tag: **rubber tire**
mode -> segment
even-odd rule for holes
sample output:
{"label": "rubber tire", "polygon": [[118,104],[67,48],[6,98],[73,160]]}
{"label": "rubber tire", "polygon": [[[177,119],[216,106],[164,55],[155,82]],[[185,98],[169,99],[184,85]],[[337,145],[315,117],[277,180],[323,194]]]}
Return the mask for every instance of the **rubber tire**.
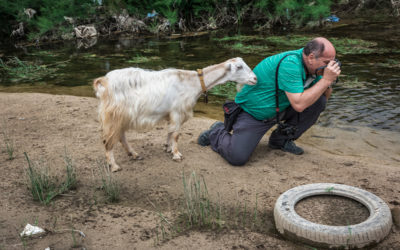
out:
{"label": "rubber tire", "polygon": [[[335,248],[359,248],[379,242],[387,236],[392,226],[392,219],[390,210],[386,203],[378,197],[367,191],[354,187],[340,184],[324,183],[315,183],[306,185],[298,186],[287,191],[280,196],[275,204],[274,213],[274,217],[277,230],[283,235],[293,240],[300,241],[313,246]],[[369,211],[370,215],[368,219],[359,224],[346,226],[331,226],[313,223],[299,216],[295,210],[295,205],[304,198],[317,195],[333,195],[346,197],[357,201],[364,205]]]}

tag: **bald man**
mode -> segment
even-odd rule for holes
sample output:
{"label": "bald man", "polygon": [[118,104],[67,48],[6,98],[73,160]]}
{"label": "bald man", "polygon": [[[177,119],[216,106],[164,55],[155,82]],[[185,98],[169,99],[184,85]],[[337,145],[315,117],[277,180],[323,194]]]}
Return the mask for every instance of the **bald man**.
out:
{"label": "bald man", "polygon": [[[279,116],[285,129],[277,129],[273,131],[269,139],[269,147],[298,155],[305,152],[293,142],[316,122],[321,112],[325,109],[326,103],[332,92],[331,85],[341,73],[340,66],[335,60],[336,52],[332,43],[325,38],[319,37],[309,42],[304,48],[275,55],[267,58],[260,62],[253,70],[257,77],[258,81],[256,85],[252,86],[247,85],[236,95],[235,102],[242,109],[234,123],[232,132],[226,130],[222,122],[217,122],[212,125],[209,130],[203,131],[198,138],[198,143],[203,146],[211,145],[212,149],[218,153],[232,165],[241,166],[247,162],[264,134],[277,123],[277,116],[276,83],[279,86],[278,95]],[[279,80],[276,82],[276,74]]]}

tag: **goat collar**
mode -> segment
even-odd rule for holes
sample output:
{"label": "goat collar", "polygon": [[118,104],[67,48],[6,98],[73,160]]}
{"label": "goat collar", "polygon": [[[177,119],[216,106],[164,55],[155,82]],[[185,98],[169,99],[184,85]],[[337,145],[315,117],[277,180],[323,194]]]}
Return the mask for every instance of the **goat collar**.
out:
{"label": "goat collar", "polygon": [[197,71],[200,82],[204,96],[204,99],[205,103],[208,103],[208,93],[205,85],[204,80],[203,70],[201,69],[197,69]]}

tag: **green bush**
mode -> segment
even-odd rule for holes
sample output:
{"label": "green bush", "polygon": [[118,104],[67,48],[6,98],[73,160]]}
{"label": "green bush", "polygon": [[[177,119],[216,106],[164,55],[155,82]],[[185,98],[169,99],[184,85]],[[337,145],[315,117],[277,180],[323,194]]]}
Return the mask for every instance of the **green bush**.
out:
{"label": "green bush", "polygon": [[[12,1],[6,0],[0,0],[0,19],[4,24],[1,31],[10,34],[19,22],[26,23],[25,30],[30,34],[29,39],[35,39],[42,36],[50,31],[60,30],[62,26],[70,26],[64,21],[64,16],[75,18],[77,23],[86,24],[98,19],[101,13],[105,13],[109,16],[116,13],[121,13],[124,8],[129,14],[138,18],[144,18],[146,14],[154,10],[164,17],[168,19],[173,29],[182,17],[185,21],[187,26],[195,28],[209,23],[213,19],[220,25],[247,22],[253,22],[257,20],[263,20],[272,24],[295,25],[302,25],[310,21],[316,21],[330,14],[331,0],[255,0],[249,1],[237,0],[231,1],[225,0],[221,1],[209,0],[158,0],[154,1],[144,0],[102,0],[102,10],[95,10],[100,1],[92,0],[16,0]],[[23,12],[25,8],[31,8],[37,11],[35,18],[29,19]]]}
{"label": "green bush", "polygon": [[[3,23],[7,26],[12,26],[16,22],[23,22],[27,24],[26,30],[32,33],[29,37],[32,39],[40,36],[51,30],[56,29],[63,23],[65,23],[64,16],[75,18],[83,18],[90,17],[90,15],[94,14],[94,8],[97,4],[92,0],[56,0],[58,1],[50,0],[16,0],[12,1],[4,0],[0,0],[0,15],[5,19]],[[31,20],[22,12],[27,8],[33,8],[37,13]],[[5,32],[11,33],[11,29]]]}
{"label": "green bush", "polygon": [[254,3],[254,8],[259,11],[267,15],[270,20],[285,22],[298,25],[303,25],[310,21],[314,21],[319,20],[324,17],[330,15],[330,7],[332,3],[331,0],[286,0],[282,1],[272,0],[255,0]]}

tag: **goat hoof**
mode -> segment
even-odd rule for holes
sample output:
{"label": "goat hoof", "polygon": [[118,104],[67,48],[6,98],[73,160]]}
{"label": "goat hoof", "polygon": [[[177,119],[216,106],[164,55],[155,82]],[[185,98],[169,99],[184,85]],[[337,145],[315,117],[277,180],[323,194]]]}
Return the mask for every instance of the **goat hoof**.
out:
{"label": "goat hoof", "polygon": [[183,157],[181,153],[180,153],[173,155],[173,158],[171,158],[175,161],[180,161],[184,158]]}
{"label": "goat hoof", "polygon": [[143,160],[144,158],[142,156],[138,155],[134,156],[133,157],[132,155],[131,160]]}
{"label": "goat hoof", "polygon": [[143,157],[136,153],[128,153],[128,157],[132,160],[143,160]]}
{"label": "goat hoof", "polygon": [[117,165],[113,165],[111,168],[111,172],[116,172],[121,170],[121,168]]}

